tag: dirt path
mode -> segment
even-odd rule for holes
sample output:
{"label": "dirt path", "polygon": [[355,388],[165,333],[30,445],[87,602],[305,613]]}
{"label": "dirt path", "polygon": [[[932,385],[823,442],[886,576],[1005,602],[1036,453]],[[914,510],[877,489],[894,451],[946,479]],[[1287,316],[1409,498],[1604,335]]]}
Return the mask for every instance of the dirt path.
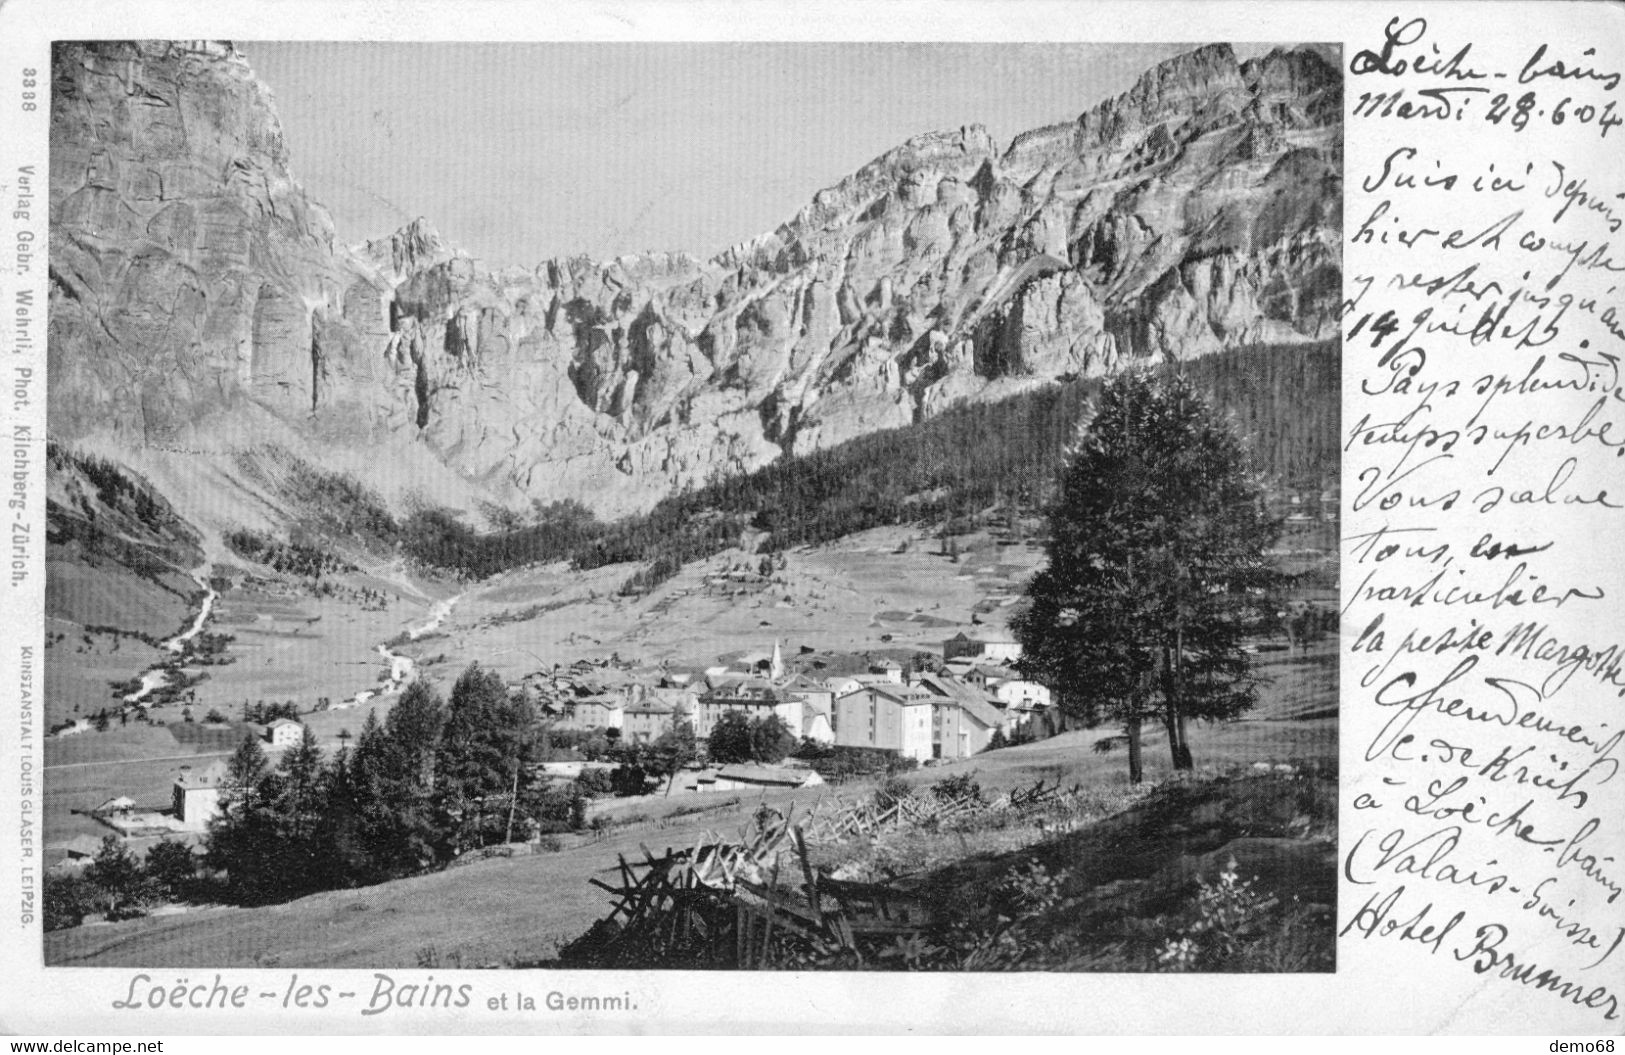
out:
{"label": "dirt path", "polygon": [[132,759],[122,758],[72,763],[60,763],[43,767],[46,771],[84,768],[102,766],[124,766],[155,762],[178,761],[230,756],[233,751],[219,751]]}

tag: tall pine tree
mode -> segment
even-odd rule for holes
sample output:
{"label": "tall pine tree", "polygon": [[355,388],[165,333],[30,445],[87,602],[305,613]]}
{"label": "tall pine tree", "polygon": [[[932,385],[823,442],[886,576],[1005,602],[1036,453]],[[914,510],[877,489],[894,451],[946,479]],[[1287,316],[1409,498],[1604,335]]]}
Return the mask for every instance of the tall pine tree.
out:
{"label": "tall pine tree", "polygon": [[1106,382],[1069,456],[1051,514],[1047,565],[1029,585],[1030,606],[1013,621],[1028,670],[1057,689],[1075,711],[1089,698],[1124,723],[1130,742],[1131,779],[1140,780],[1139,734],[1142,721],[1159,717],[1167,731],[1174,769],[1192,768],[1187,736],[1188,719],[1229,719],[1247,710],[1255,699],[1242,642],[1250,621],[1277,580],[1265,556],[1280,528],[1264,511],[1263,491],[1238,436],[1184,377],[1130,371]]}

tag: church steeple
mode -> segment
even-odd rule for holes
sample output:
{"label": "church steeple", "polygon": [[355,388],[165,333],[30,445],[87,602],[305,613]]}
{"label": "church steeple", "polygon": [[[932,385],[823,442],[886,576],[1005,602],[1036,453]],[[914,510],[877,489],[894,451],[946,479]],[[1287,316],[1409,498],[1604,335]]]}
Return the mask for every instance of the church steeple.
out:
{"label": "church steeple", "polygon": [[785,675],[785,669],[779,640],[775,639],[769,670],[769,676],[772,681],[778,681],[783,679]]}

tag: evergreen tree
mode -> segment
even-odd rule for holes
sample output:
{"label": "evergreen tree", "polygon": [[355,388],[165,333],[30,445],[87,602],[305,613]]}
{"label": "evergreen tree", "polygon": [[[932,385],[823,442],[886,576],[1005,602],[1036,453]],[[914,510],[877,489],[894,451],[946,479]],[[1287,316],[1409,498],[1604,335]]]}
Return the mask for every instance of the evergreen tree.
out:
{"label": "evergreen tree", "polygon": [[433,863],[439,838],[432,789],[416,779],[418,772],[377,718],[376,711],[369,711],[344,772],[341,794],[346,796],[353,832],[345,831],[342,837],[359,851],[351,858],[365,863],[357,881],[370,882],[412,874]]}
{"label": "evergreen tree", "polygon": [[103,909],[108,919],[115,920],[141,915],[150,893],[140,861],[118,836],[106,835],[100,848],[84,877],[95,887]]}
{"label": "evergreen tree", "polygon": [[281,888],[278,857],[279,822],[273,804],[268,761],[257,737],[249,732],[227,763],[227,777],[221,789],[219,812],[211,819],[205,841],[207,865],[226,874],[226,889],[236,900],[251,903],[275,899]]}
{"label": "evergreen tree", "polygon": [[469,666],[454,684],[437,760],[437,791],[443,855],[454,856],[464,850],[503,839],[515,812],[516,796],[528,789],[526,766],[532,752],[533,714],[521,698],[511,698],[499,672],[480,668],[477,663]]}
{"label": "evergreen tree", "polygon": [[1185,730],[1189,718],[1232,718],[1252,706],[1254,695],[1242,642],[1250,614],[1276,580],[1264,554],[1280,529],[1264,512],[1263,493],[1237,436],[1184,377],[1128,372],[1106,382],[1067,462],[1051,515],[1047,565],[1029,585],[1030,606],[1013,620],[1028,671],[1059,690],[1064,704],[1076,709],[1088,693],[1124,724],[1129,737],[1131,778],[1140,779],[1139,732],[1145,718],[1160,718],[1167,730],[1174,768],[1193,767]]}
{"label": "evergreen tree", "polygon": [[145,857],[144,867],[155,893],[170,900],[180,900],[188,895],[196,878],[196,860],[190,847],[180,841],[164,838],[149,848]]}
{"label": "evergreen tree", "polygon": [[322,888],[326,879],[323,853],[317,838],[321,820],[327,808],[325,780],[321,752],[309,727],[304,727],[301,742],[285,752],[275,771],[263,784],[269,807],[277,818],[275,853],[279,896],[295,896]]}
{"label": "evergreen tree", "polygon": [[426,682],[418,680],[407,686],[400,699],[390,711],[385,726],[392,749],[397,755],[398,777],[413,783],[417,789],[426,793],[433,789],[435,774],[435,760],[447,719],[446,708],[438,693]]}
{"label": "evergreen tree", "polygon": [[322,793],[325,806],[316,826],[313,841],[320,851],[317,874],[323,888],[344,888],[373,880],[373,870],[360,821],[358,796],[352,777],[352,755],[347,749],[341,748],[330,766],[324,770]]}

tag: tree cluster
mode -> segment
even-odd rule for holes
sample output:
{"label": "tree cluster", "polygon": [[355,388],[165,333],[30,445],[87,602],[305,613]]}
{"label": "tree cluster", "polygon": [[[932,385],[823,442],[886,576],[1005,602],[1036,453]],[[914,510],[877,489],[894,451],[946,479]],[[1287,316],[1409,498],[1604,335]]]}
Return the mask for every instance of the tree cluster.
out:
{"label": "tree cluster", "polygon": [[778,715],[750,718],[740,711],[728,710],[717,720],[708,739],[708,755],[711,761],[726,764],[752,762],[775,765],[789,755],[797,746],[797,738]]}
{"label": "tree cluster", "polygon": [[242,903],[276,902],[317,890],[378,882],[431,869],[477,847],[569,826],[572,795],[534,778],[530,767],[535,745],[533,715],[522,697],[510,696],[500,675],[474,664],[457,679],[447,703],[426,681],[412,682],[382,723],[370,711],[355,744],[326,759],[307,728],[304,739],[272,767],[257,739],[248,736],[230,760],[221,809],[208,831],[206,863],[224,875],[227,895]]}
{"label": "tree cluster", "polygon": [[292,699],[280,703],[273,701],[268,703],[262,699],[250,705],[245,699],[242,706],[243,721],[265,724],[283,718],[291,720],[298,720],[300,713],[298,705]]}
{"label": "tree cluster", "polygon": [[190,846],[167,838],[151,846],[142,860],[116,835],[107,835],[91,864],[79,873],[54,873],[47,878],[42,899],[43,928],[48,931],[77,926],[94,913],[114,921],[142,916],[154,903],[179,900],[191,895],[198,878],[197,863]]}
{"label": "tree cluster", "polygon": [[804,761],[825,780],[834,783],[880,776],[888,776],[917,769],[918,761],[893,749],[821,744],[810,739],[803,739],[793,756]]}
{"label": "tree cluster", "polygon": [[1280,528],[1266,513],[1263,490],[1235,431],[1184,376],[1129,372],[1107,381],[1065,467],[1050,518],[1047,564],[1028,585],[1029,606],[1011,624],[1024,646],[1024,668],[1057,691],[1063,708],[1089,721],[1107,716],[1123,722],[1128,736],[1131,781],[1141,780],[1140,729],[1146,720],[1160,720],[1167,731],[1173,767],[1193,767],[1186,733],[1188,720],[1234,718],[1253,704],[1254,692],[1243,642],[1280,582],[1265,553]]}

